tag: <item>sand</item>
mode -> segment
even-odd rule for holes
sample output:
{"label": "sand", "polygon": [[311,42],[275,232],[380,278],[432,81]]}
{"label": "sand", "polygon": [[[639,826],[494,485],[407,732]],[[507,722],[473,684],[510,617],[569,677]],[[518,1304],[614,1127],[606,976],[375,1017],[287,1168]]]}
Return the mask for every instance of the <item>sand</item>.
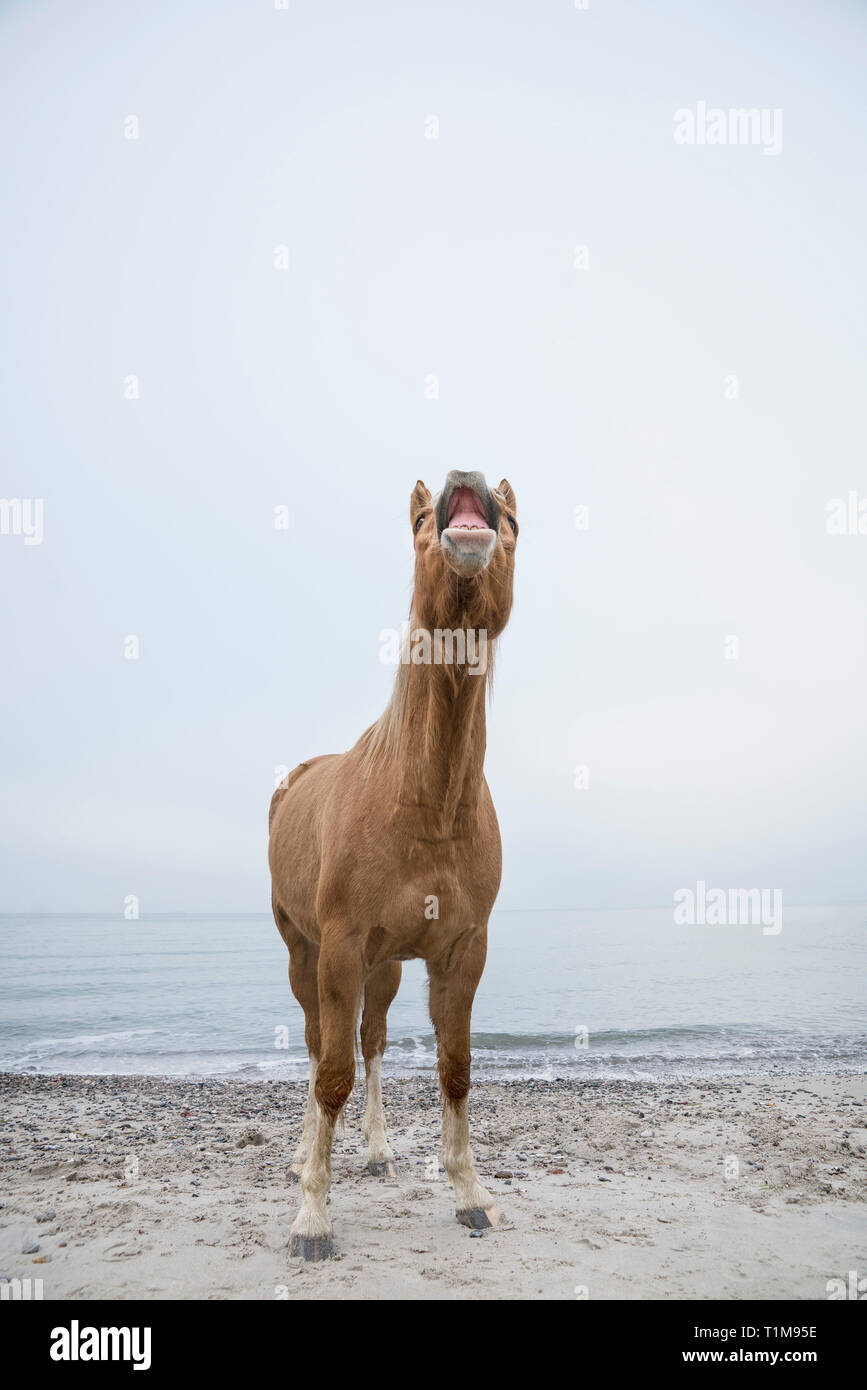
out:
{"label": "sand", "polygon": [[827,1299],[829,1280],[867,1274],[867,1115],[864,1076],[780,1076],[761,1080],[476,1083],[470,1102],[477,1165],[505,1215],[500,1228],[475,1234],[455,1222],[450,1187],[438,1163],[439,1103],[432,1080],[385,1080],[385,1105],[398,1166],[394,1179],[365,1174],[360,1126],[363,1087],[357,1087],[347,1106],[345,1137],[335,1145],[331,1207],[338,1258],[310,1266],[287,1256],[288,1229],[299,1198],[287,1166],[299,1134],[305,1086],[299,1083],[185,1082],[154,1078],[1,1076],[0,1277],[43,1279],[43,1298],[276,1299],[288,1298],[513,1299]]}

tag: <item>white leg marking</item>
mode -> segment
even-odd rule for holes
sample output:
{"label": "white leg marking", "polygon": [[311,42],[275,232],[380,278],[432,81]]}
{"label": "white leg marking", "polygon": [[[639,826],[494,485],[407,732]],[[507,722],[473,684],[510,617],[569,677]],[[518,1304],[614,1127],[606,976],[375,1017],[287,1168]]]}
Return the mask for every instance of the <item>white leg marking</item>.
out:
{"label": "white leg marking", "polygon": [[299,1175],[307,1158],[310,1154],[317,1123],[317,1108],[315,1100],[315,1082],[318,1065],[318,1059],[311,1054],[309,1058],[309,1084],[307,1101],[300,1140],[291,1164],[291,1171]]}
{"label": "white leg marking", "polygon": [[444,1098],[443,1104],[443,1139],[442,1148],[443,1164],[454,1189],[457,1213],[480,1208],[485,1210],[491,1225],[497,1225],[501,1217],[493,1198],[479,1181],[469,1140],[468,1098],[454,1104]]}
{"label": "white leg marking", "polygon": [[310,1153],[302,1168],[301,1183],[303,1198],[301,1207],[291,1229],[291,1234],[304,1237],[331,1236],[331,1227],[326,1207],[331,1178],[331,1152],[334,1128],[333,1123],[317,1104],[316,1109],[317,1123]]}
{"label": "white leg marking", "polygon": [[368,1163],[392,1163],[394,1155],[388,1143],[382,1096],[381,1074],[382,1064],[382,1057],[379,1053],[370,1062],[367,1068],[366,1103],[362,1129],[364,1137],[368,1144]]}

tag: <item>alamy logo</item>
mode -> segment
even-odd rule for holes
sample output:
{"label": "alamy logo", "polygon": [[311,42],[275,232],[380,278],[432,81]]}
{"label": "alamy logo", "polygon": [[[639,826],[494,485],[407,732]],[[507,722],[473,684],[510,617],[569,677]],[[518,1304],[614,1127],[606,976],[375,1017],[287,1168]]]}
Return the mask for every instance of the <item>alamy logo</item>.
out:
{"label": "alamy logo", "polygon": [[0,533],[4,536],[10,535],[23,537],[23,543],[27,546],[41,545],[44,537],[44,502],[42,498],[0,498]]}
{"label": "alamy logo", "polygon": [[151,1329],[147,1327],[80,1327],[78,1320],[72,1320],[70,1327],[55,1327],[51,1334],[50,1357],[56,1361],[132,1361],[134,1370],[148,1370],[151,1364]]}
{"label": "alamy logo", "polygon": [[833,1278],[828,1280],[826,1284],[826,1294],[829,1301],[849,1300],[860,1301],[867,1299],[867,1276],[859,1279],[857,1270],[849,1270],[848,1275],[848,1280],[841,1278]]}
{"label": "alamy logo", "polygon": [[704,880],[698,880],[695,889],[681,888],[674,892],[674,922],[679,925],[762,925],[764,935],[778,935],[782,929],[782,891],[778,889],[708,889]]}
{"label": "alamy logo", "polygon": [[391,665],[403,664],[428,665],[467,665],[470,675],[483,675],[487,669],[487,630],[437,629],[431,631],[421,628],[411,629],[406,621],[400,629],[387,628],[380,631],[380,663]]}
{"label": "alamy logo", "polygon": [[0,1280],[0,1300],[7,1301],[38,1301],[43,1299],[43,1280],[39,1278],[33,1280],[29,1278],[21,1279],[17,1278]]}
{"label": "alamy logo", "polygon": [[867,497],[860,497],[856,491],[850,490],[845,498],[832,498],[826,504],[826,532],[830,535],[867,535]]}
{"label": "alamy logo", "polygon": [[706,101],[698,101],[695,109],[681,108],[674,112],[674,141],[680,145],[743,145],[762,146],[764,155],[778,155],[782,148],[782,110],[778,108],[708,108]]}

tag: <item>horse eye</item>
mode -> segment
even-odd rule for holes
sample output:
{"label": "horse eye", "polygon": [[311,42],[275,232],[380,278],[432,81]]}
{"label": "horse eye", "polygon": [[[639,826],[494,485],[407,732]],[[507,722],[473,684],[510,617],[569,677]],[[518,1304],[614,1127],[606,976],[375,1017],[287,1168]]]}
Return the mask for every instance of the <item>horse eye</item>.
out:
{"label": "horse eye", "polygon": [[418,532],[425,519],[426,515],[427,514],[423,513],[417,518],[414,529],[417,533]]}
{"label": "horse eye", "polygon": [[511,515],[507,515],[507,520],[514,534],[517,534],[517,525],[515,519]]}

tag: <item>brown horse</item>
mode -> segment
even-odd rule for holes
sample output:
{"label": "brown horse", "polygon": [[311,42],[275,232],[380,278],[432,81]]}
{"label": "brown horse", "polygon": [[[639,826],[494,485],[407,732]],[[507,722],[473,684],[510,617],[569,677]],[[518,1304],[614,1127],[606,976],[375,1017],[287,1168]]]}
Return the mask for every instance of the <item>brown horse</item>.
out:
{"label": "brown horse", "polygon": [[409,504],[416,556],[409,643],[402,654],[392,698],[385,712],[348,752],[305,761],[290,773],[274,794],[269,815],[273,914],[288,949],[290,985],[304,1012],[311,1082],[301,1139],[292,1167],[301,1180],[303,1203],[292,1228],[291,1253],[318,1260],[334,1254],[327,1202],[334,1126],[354,1084],[356,1026],[363,1005],[360,1035],[368,1086],[364,1122],[369,1171],[394,1173],[382,1106],[381,1061],[386,1041],[386,1012],[399,987],[402,960],[422,958],[427,964],[443,1106],[443,1164],[455,1191],[457,1220],[482,1229],[500,1220],[492,1198],[478,1179],[469,1142],[470,1011],[485,962],[488,919],[501,881],[501,844],[496,816],[484,774],[486,688],[493,643],[505,627],[511,609],[517,529],[514,494],[506,479],[492,492],[480,472],[450,472],[436,500],[419,480]]}

